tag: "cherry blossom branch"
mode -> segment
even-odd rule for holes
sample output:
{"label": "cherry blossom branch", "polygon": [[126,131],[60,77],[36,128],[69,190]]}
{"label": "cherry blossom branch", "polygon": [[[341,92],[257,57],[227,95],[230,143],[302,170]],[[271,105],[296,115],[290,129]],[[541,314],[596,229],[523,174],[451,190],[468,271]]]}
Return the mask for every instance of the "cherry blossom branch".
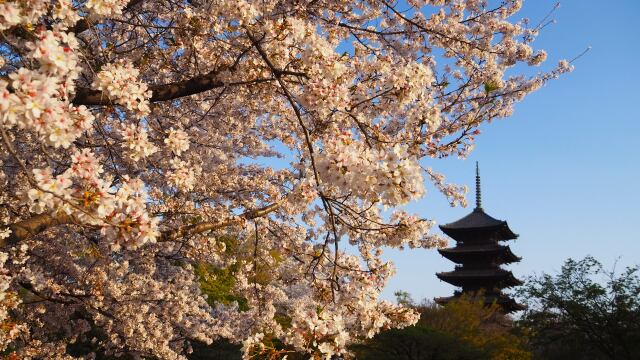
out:
{"label": "cherry blossom branch", "polygon": [[[260,78],[251,80],[226,83],[218,79],[218,75],[227,69],[223,67],[212,71],[202,76],[197,76],[187,80],[170,83],[151,86],[148,88],[153,92],[149,102],[159,102],[171,100],[200,93],[217,88],[228,86],[249,85],[272,81],[275,79],[271,78]],[[86,88],[79,88],[77,91],[72,103],[76,105],[113,105],[108,96],[102,91]]]}
{"label": "cherry blossom branch", "polygon": [[[75,219],[71,216],[65,213],[50,213],[44,214],[36,215],[24,220],[11,224],[5,227],[12,230],[10,236],[4,239],[0,239],[0,247],[15,244],[30,237],[35,236],[44,231],[50,228],[61,225],[66,225],[75,223]],[[176,229],[165,231],[161,233],[160,241],[174,241],[180,238],[223,228],[229,226],[240,224],[247,220],[255,219],[266,215],[278,209],[281,205],[281,200],[258,209],[247,211],[240,215],[229,219],[218,222],[203,222],[196,224],[183,226]]]}
{"label": "cherry blossom branch", "polygon": [[42,214],[33,216],[27,219],[7,226],[11,231],[11,233],[8,238],[0,239],[0,247],[4,247],[8,245],[13,245],[32,236],[34,236],[52,227],[61,225],[74,223],[73,217],[63,212],[59,213],[53,214]]}
{"label": "cherry blossom branch", "polygon": [[[201,93],[217,88],[221,88],[227,86],[253,85],[276,80],[275,78],[259,78],[251,80],[228,82],[221,81],[217,78],[223,71],[231,69],[226,67],[221,67],[210,72],[204,75],[194,77],[187,80],[164,84],[150,86],[149,89],[152,93],[149,102],[159,102],[166,101]],[[113,105],[107,94],[101,91],[88,88],[78,88],[72,103],[76,105]],[[283,70],[279,70],[274,73],[279,76],[286,75],[298,76],[308,78],[305,73]]]}
{"label": "cherry blossom branch", "polygon": [[[270,69],[276,78],[287,99],[294,111],[304,134],[305,140],[309,153],[315,179],[319,187],[320,183],[319,177],[314,157],[314,151],[309,132],[302,119],[302,115],[292,95],[289,91],[281,77],[283,72],[275,67],[262,47],[259,40],[252,35],[247,28],[247,36],[256,49],[263,60]],[[339,284],[336,280],[337,269],[335,265],[338,260],[339,248],[338,246],[339,238],[335,222],[335,216],[332,206],[325,195],[320,190],[319,193],[324,208],[327,212],[329,216],[329,220],[333,234],[334,242],[334,266],[331,278],[331,289],[333,298],[335,299],[335,290],[340,288]],[[323,246],[322,254],[326,248],[328,237]]]}
{"label": "cherry blossom branch", "polygon": [[465,39],[458,38],[450,36],[440,31],[434,29],[430,29],[405,16],[393,6],[387,2],[383,0],[380,2],[385,5],[388,9],[401,19],[411,25],[426,33],[455,42],[467,45],[480,51],[481,51],[493,54],[499,54],[499,53],[486,48],[481,47]]}
{"label": "cherry blossom branch", "polygon": [[197,224],[184,226],[168,231],[162,233],[160,241],[173,241],[183,237],[189,236],[223,228],[228,226],[240,224],[245,221],[255,219],[266,215],[278,209],[281,205],[283,201],[278,201],[261,208],[247,211],[242,214],[241,215],[217,222],[202,222]]}
{"label": "cherry blossom branch", "polygon": [[[96,220],[96,216],[87,211],[81,207],[56,193],[42,188],[31,175],[25,163],[18,155],[12,145],[8,135],[2,127],[0,127],[0,137],[7,151],[18,163],[25,174],[30,185],[42,192],[51,194],[54,197],[67,204],[74,209]],[[22,239],[15,234],[12,227],[16,226],[16,231],[23,236],[28,236],[32,234],[38,233],[44,230],[50,226],[61,224],[51,218],[43,217],[38,218],[39,215],[34,218],[29,219],[24,222],[14,224],[8,226],[12,231],[8,238],[0,239],[0,247],[5,245],[5,242],[14,243]],[[64,212],[58,212],[60,215],[58,221],[62,221],[67,224],[73,222],[73,216],[69,215]],[[112,225],[108,220],[102,220],[107,224]],[[28,221],[34,219],[31,223]],[[45,224],[51,224],[48,226]]]}

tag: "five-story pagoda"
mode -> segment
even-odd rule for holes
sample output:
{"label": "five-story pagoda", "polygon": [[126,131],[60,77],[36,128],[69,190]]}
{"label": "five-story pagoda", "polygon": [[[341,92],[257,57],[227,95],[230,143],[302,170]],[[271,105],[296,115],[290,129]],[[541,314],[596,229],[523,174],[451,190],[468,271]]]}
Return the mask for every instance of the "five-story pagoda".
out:
{"label": "five-story pagoda", "polygon": [[485,213],[481,206],[480,178],[478,166],[476,162],[476,207],[470,214],[454,222],[440,226],[441,230],[456,241],[456,247],[439,250],[440,254],[457,264],[454,271],[437,273],[438,278],[455,286],[461,287],[461,290],[455,291],[453,296],[435,299],[437,303],[444,304],[453,299],[460,297],[463,293],[476,294],[481,291],[487,303],[498,303],[506,313],[521,310],[525,307],[503,293],[502,289],[522,284],[520,280],[516,279],[510,271],[502,269],[499,265],[517,262],[521,259],[513,254],[508,245],[503,245],[499,242],[515,239],[519,236],[512,232],[505,221],[497,220]]}

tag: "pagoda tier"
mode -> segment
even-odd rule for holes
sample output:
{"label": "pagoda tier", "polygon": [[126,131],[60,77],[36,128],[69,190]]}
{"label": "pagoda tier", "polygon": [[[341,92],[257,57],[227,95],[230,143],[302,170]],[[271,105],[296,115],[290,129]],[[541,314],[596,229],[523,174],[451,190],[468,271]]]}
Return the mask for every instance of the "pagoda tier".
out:
{"label": "pagoda tier", "polygon": [[507,222],[495,219],[484,212],[482,208],[476,207],[472,212],[458,221],[440,226],[440,229],[446,234],[459,242],[482,243],[516,239],[518,235],[512,232],[508,226]]}
{"label": "pagoda tier", "polygon": [[521,310],[522,306],[506,295],[500,289],[521,285],[521,281],[515,278],[511,271],[500,268],[499,265],[517,262],[522,260],[510,251],[510,247],[498,242],[515,239],[519,236],[512,231],[506,221],[498,220],[485,213],[481,206],[479,171],[476,168],[476,208],[469,214],[454,222],[440,226],[441,230],[456,241],[456,247],[438,250],[441,255],[458,264],[453,271],[436,273],[437,277],[441,280],[462,288],[461,292],[457,290],[452,297],[437,298],[436,301],[443,304],[459,297],[464,293],[476,294],[483,293],[487,304],[496,302],[507,312]]}
{"label": "pagoda tier", "polygon": [[438,249],[439,253],[446,258],[458,264],[469,263],[487,262],[488,260],[494,264],[506,264],[520,261],[522,259],[513,254],[508,246],[500,245],[493,243],[487,244],[466,244],[452,248],[442,249]]}
{"label": "pagoda tier", "polygon": [[[498,305],[508,313],[523,310],[527,308],[523,305],[518,303],[514,300],[501,292],[493,293],[482,294],[485,305],[489,306],[494,303]],[[462,292],[456,291],[453,296],[445,297],[440,297],[435,299],[437,304],[444,305],[451,301],[458,299],[462,294]]]}
{"label": "pagoda tier", "polygon": [[491,269],[467,269],[460,267],[453,271],[449,272],[441,272],[436,274],[438,278],[453,285],[465,288],[482,288],[495,287],[500,289],[513,286],[521,285],[523,283],[514,277],[511,271],[504,270],[499,268]]}

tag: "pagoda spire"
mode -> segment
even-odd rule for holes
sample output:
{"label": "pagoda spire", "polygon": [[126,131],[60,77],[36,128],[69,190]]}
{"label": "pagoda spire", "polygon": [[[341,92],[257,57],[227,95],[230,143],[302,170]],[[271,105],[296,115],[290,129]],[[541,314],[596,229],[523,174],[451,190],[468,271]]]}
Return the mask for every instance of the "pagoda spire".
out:
{"label": "pagoda spire", "polygon": [[481,185],[480,178],[479,165],[477,161],[476,162],[476,209],[480,210],[482,209],[481,204]]}

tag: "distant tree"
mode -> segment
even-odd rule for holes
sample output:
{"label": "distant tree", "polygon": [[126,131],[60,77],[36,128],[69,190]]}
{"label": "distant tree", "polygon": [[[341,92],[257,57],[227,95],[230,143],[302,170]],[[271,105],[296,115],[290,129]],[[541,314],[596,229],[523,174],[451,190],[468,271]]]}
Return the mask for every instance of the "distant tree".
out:
{"label": "distant tree", "polygon": [[395,292],[394,291],[394,296],[396,296],[396,302],[401,305],[409,307],[414,306],[414,301],[409,293],[405,291],[400,290]]}
{"label": "distant tree", "polygon": [[559,274],[554,276],[546,274],[528,279],[520,294],[529,307],[519,323],[531,331],[532,341],[537,357],[545,359],[640,359],[640,287],[639,266],[629,267],[618,275],[613,271],[606,271],[598,261],[591,256],[579,261],[570,259],[566,261]]}
{"label": "distant tree", "polygon": [[439,306],[431,302],[424,302],[420,305],[415,305],[407,292],[400,291],[395,293],[399,303],[416,308],[422,316],[416,325],[400,330],[396,329],[383,332],[366,343],[351,347],[358,360],[374,359],[387,360],[463,360],[467,359],[482,360],[524,360],[531,359],[531,354],[528,350],[526,338],[518,332],[519,328],[513,328],[511,319],[503,314],[498,305],[485,306],[483,295],[465,296],[444,306]]}
{"label": "distant tree", "polygon": [[425,327],[419,324],[401,330],[393,329],[380,333],[369,342],[362,344],[355,345],[351,348],[355,354],[356,359],[361,360],[467,360],[487,359],[481,348],[477,348],[453,335]]}

